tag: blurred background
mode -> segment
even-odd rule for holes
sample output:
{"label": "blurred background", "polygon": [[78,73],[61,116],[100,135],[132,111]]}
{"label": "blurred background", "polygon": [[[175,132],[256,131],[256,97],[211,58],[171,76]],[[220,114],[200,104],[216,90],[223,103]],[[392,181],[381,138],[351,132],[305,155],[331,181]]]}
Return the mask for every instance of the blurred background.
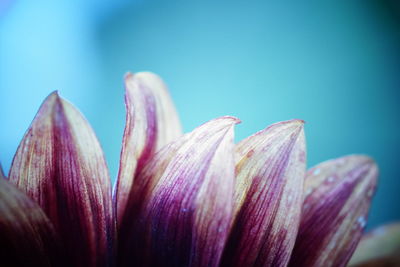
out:
{"label": "blurred background", "polygon": [[75,104],[85,115],[95,130],[105,151],[112,179],[116,176],[125,118],[123,99],[123,76],[128,71],[136,72],[146,70],[159,74],[168,84],[186,132],[209,119],[228,114],[239,117],[243,122],[237,126],[236,139],[240,140],[274,122],[295,118],[306,119],[306,135],[308,144],[308,165],[351,153],[365,153],[375,158],[379,165],[381,174],[378,191],[375,197],[368,227],[400,219],[400,170],[399,165],[400,141],[399,137],[400,123],[400,6],[395,0],[367,1],[308,1],[300,3],[293,1],[236,1],[132,0],[96,1],[92,0],[28,1],[0,0],[0,161],[7,173],[16,148],[44,98],[53,90],[58,90],[62,96]]}

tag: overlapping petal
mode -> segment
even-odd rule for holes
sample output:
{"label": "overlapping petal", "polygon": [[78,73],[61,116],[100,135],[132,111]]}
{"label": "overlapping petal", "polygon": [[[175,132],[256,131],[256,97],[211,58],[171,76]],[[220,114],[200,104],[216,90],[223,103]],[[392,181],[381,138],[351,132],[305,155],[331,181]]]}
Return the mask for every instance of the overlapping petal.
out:
{"label": "overlapping petal", "polygon": [[400,266],[400,223],[398,222],[383,226],[382,226],[364,235],[357,248],[349,263],[349,266],[356,267],[391,267]]}
{"label": "overlapping petal", "polygon": [[[153,73],[126,74],[126,122],[121,153],[119,172],[112,199],[108,173],[101,148],[90,126],[74,107],[54,93],[46,99],[24,137],[13,160],[8,182],[0,168],[0,255],[3,264],[14,266],[113,266],[117,246],[117,266],[288,266],[345,266],[355,249],[365,227],[367,214],[377,179],[377,165],[367,156],[353,155],[325,162],[305,173],[306,159],[303,120],[294,120],[277,123],[234,145],[233,140],[233,129],[238,119],[231,117],[222,117],[211,121],[182,136],[179,119],[166,87],[160,78]],[[377,230],[364,238],[351,264],[355,266],[378,266],[375,264],[399,264],[400,228],[397,224],[381,230]],[[118,230],[118,244],[115,244],[115,230]]]}
{"label": "overlapping petal", "polygon": [[155,152],[168,143],[178,138],[182,134],[180,122],[174,106],[164,82],[157,75],[145,72],[134,74],[127,74],[125,78],[126,88],[125,100],[126,110],[126,123],[122,147],[119,172],[115,189],[114,197],[117,205],[117,220],[119,226],[125,211],[135,176],[149,159],[153,156]]}
{"label": "overlapping petal", "polygon": [[299,223],[302,200],[302,193],[305,170],[305,144],[303,128],[303,121],[295,120],[277,123],[240,142],[236,147],[236,173],[237,178],[235,190],[235,206],[234,210],[235,218],[232,230],[223,257],[223,266],[285,266],[288,261],[296,236]]}
{"label": "overlapping petal", "polygon": [[15,155],[10,171],[9,180],[40,205],[54,226],[66,248],[67,257],[71,260],[73,266],[103,266],[109,264],[111,257],[111,248],[114,232],[115,224],[113,220],[110,183],[108,172],[101,148],[92,130],[87,122],[73,106],[59,97],[57,93],[52,93],[44,102],[23,139]]}
{"label": "overlapping petal", "polygon": [[6,180],[0,170],[0,254],[1,266],[62,266],[63,261],[58,258],[60,250],[60,244],[53,227],[51,223],[40,207]]}
{"label": "overlapping petal", "polygon": [[349,260],[357,245],[366,224],[367,213],[375,188],[378,174],[377,167],[373,160],[365,156],[353,155],[321,163],[307,172],[305,183],[305,197],[300,228],[290,264],[292,266],[345,266]]}
{"label": "overlapping petal", "polygon": [[217,266],[224,246],[232,219],[234,177],[233,126],[238,120],[231,117],[224,117],[210,121],[165,147],[155,155],[139,175],[140,182],[134,184],[132,194],[134,198],[130,199],[131,211],[133,212],[131,229],[122,229],[120,235],[126,242],[121,241],[120,250],[120,265],[134,264],[138,266]]}

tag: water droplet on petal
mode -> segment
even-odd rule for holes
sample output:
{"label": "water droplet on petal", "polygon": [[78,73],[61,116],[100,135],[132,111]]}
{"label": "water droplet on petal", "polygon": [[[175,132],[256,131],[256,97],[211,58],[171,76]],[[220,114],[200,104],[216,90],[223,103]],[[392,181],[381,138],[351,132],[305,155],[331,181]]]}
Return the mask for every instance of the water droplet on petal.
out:
{"label": "water droplet on petal", "polygon": [[305,192],[305,196],[307,197],[308,196],[313,192],[313,188],[308,188]]}
{"label": "water droplet on petal", "polygon": [[328,176],[327,182],[330,183],[334,182],[335,181],[335,177],[334,176],[330,176],[329,178]]}
{"label": "water droplet on petal", "polygon": [[287,198],[289,205],[291,203],[293,199],[293,195],[289,195]]}
{"label": "water droplet on petal", "polygon": [[361,226],[359,227],[363,228],[365,227],[367,222],[366,221],[365,217],[364,216],[360,216],[357,220],[357,223]]}

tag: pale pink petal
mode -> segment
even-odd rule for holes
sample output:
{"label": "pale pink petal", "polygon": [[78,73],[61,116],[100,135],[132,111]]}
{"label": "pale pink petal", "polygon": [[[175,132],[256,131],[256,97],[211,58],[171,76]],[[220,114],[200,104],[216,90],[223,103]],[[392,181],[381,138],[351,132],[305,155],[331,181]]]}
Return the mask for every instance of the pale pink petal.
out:
{"label": "pale pink petal", "polygon": [[126,123],[123,140],[120,162],[120,168],[115,188],[114,197],[117,207],[117,220],[119,226],[125,211],[131,189],[136,175],[144,165],[161,147],[178,138],[182,134],[181,127],[177,113],[163,81],[156,74],[145,72],[134,74],[127,74],[125,78],[126,90],[125,96],[126,114]]}
{"label": "pale pink petal", "polygon": [[134,184],[132,198],[129,202],[131,214],[130,220],[131,224],[124,222],[127,227],[121,231],[119,262],[121,266],[197,266],[218,266],[232,218],[234,175],[233,126],[239,120],[229,117],[224,117],[209,122],[165,147],[157,153],[140,174],[138,178],[141,182]]}
{"label": "pale pink petal", "polygon": [[375,162],[366,156],[352,155],[322,163],[311,169],[307,173],[305,184],[305,198],[302,213],[302,218],[299,232],[291,260],[290,266],[346,266],[359,241],[367,221],[367,215],[376,184],[378,171]]}
{"label": "pale pink petal", "polygon": [[44,102],[25,135],[15,155],[10,171],[9,180],[40,205],[56,229],[65,245],[68,256],[72,261],[74,266],[102,266],[107,264],[111,257],[111,248],[115,226],[113,219],[110,183],[108,172],[101,148],[89,124],[73,106],[59,97],[57,93],[52,93]]}
{"label": "pale pink petal", "polygon": [[299,225],[305,169],[305,144],[302,120],[292,120],[275,124],[240,142],[236,148],[236,169],[237,177],[235,193],[235,218],[232,230],[224,253],[222,266],[286,266],[288,262],[295,240]]}

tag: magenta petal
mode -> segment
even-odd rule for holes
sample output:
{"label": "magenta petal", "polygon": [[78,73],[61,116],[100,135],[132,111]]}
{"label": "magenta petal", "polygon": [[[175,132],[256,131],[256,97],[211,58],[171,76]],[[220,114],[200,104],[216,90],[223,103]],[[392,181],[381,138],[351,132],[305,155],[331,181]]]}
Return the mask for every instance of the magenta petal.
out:
{"label": "magenta petal", "polygon": [[126,89],[125,97],[126,113],[126,123],[123,140],[122,147],[119,172],[115,188],[114,197],[117,207],[117,221],[119,226],[125,211],[131,189],[136,175],[148,160],[153,156],[155,152],[168,143],[176,139],[182,135],[179,119],[173,103],[169,95],[167,88],[161,79],[157,75],[147,72],[142,72],[135,74],[127,74],[125,79]]}
{"label": "magenta petal", "polygon": [[0,171],[0,254],[1,266],[61,266],[63,261],[57,258],[61,256],[59,253],[60,243],[56,236],[53,226],[45,214],[40,207],[6,180]]}
{"label": "magenta petal", "polygon": [[232,218],[234,175],[233,142],[233,126],[239,120],[229,117],[224,117],[208,122],[160,150],[137,177],[140,182],[134,184],[129,212],[131,225],[127,220],[119,236],[127,242],[120,240],[120,266],[218,266]]}
{"label": "magenta petal", "polygon": [[56,229],[65,245],[68,258],[72,260],[73,266],[100,266],[107,265],[111,257],[111,243],[113,238],[115,226],[113,219],[110,182],[106,165],[101,148],[89,124],[73,106],[59,97],[57,93],[53,93],[45,100],[20,144],[13,161],[9,174],[10,181],[40,205]]}
{"label": "magenta petal", "polygon": [[236,148],[237,163],[236,168],[237,177],[235,193],[235,219],[223,257],[222,266],[286,266],[288,262],[295,240],[299,224],[302,199],[303,184],[305,172],[305,145],[303,127],[303,121],[293,120],[275,124],[240,142]]}
{"label": "magenta petal", "polygon": [[307,173],[305,185],[305,197],[300,228],[291,260],[290,266],[345,266],[349,260],[357,245],[364,229],[371,200],[377,182],[377,167],[373,160],[365,156],[353,155],[322,163],[311,169]]}

